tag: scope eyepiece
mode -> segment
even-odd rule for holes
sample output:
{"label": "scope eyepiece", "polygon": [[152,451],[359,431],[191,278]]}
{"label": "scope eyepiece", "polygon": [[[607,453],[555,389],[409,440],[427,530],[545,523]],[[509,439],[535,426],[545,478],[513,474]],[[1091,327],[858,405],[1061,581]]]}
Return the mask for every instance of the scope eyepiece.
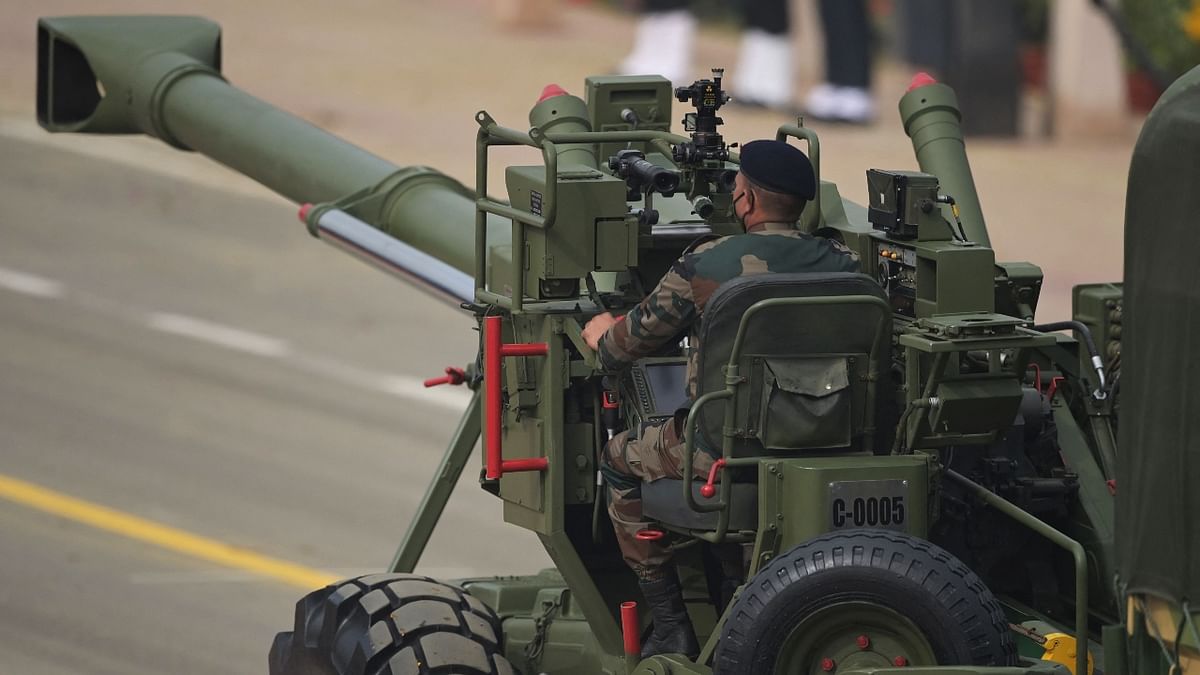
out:
{"label": "scope eyepiece", "polygon": [[735,170],[725,170],[716,175],[716,182],[721,192],[732,192],[735,187],[735,180],[738,172]]}
{"label": "scope eyepiece", "polygon": [[631,163],[629,169],[631,174],[636,174],[643,182],[652,186],[654,191],[668,197],[675,192],[679,185],[680,177],[672,171],[656,165],[644,159],[637,159]]}
{"label": "scope eyepiece", "polygon": [[666,197],[672,196],[678,189],[680,178],[678,173],[655,164],[645,159],[644,152],[632,149],[624,149],[608,159],[608,166],[616,175],[626,181],[629,201],[640,200],[642,192],[656,192]]}
{"label": "scope eyepiece", "polygon": [[715,212],[715,206],[710,198],[704,195],[700,195],[691,200],[693,212],[702,219],[706,220]]}

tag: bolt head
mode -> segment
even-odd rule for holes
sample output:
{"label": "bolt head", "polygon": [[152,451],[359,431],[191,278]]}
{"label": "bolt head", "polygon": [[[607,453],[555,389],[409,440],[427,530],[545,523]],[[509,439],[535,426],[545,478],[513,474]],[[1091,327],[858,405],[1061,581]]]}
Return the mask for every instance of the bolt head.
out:
{"label": "bolt head", "polygon": [[867,650],[870,646],[870,641],[868,636],[864,634],[865,635],[859,635],[856,639],[856,643],[857,647],[861,650]]}
{"label": "bolt head", "polygon": [[896,656],[893,660],[893,664],[897,667],[904,667],[908,665],[908,661],[906,657],[902,656]]}
{"label": "bolt head", "polygon": [[836,664],[832,658],[826,657],[821,660],[821,669],[826,672],[831,672],[835,670]]}

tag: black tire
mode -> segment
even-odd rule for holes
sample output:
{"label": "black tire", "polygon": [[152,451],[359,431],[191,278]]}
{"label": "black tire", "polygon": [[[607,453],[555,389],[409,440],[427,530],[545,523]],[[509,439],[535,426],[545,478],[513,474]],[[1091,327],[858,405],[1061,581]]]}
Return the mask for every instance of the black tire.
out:
{"label": "black tire", "polygon": [[1017,664],[1016,648],[1004,613],[990,590],[967,566],[940,547],[908,535],[882,530],[853,530],[814,538],[776,558],[751,579],[736,601],[724,626],[713,659],[714,674],[753,673],[831,673],[843,668],[886,667],[899,664],[1008,666]]}
{"label": "black tire", "polygon": [[270,675],[431,675],[451,672],[457,675],[514,675],[514,670],[501,652],[499,619],[489,607],[463,590],[425,577],[406,574],[377,574],[343,581],[311,593],[297,603],[294,631],[277,634],[269,654]]}

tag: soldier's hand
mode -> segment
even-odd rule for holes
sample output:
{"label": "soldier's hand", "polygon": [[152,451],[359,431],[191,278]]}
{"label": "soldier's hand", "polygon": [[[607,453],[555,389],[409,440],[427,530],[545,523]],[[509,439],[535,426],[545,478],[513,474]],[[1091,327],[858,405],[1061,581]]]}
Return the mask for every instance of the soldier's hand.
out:
{"label": "soldier's hand", "polygon": [[596,350],[600,339],[614,323],[619,320],[607,311],[592,318],[584,327],[582,331],[582,336],[585,342],[591,349]]}

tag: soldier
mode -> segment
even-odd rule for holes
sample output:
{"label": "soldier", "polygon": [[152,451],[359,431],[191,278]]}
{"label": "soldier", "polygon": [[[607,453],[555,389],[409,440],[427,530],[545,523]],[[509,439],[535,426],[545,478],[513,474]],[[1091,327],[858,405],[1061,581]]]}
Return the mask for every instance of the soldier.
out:
{"label": "soldier", "polygon": [[[710,296],[723,283],[738,276],[777,272],[842,272],[859,270],[856,258],[843,245],[799,232],[794,226],[806,202],[813,198],[817,189],[813,168],[804,153],[783,141],[759,140],[742,146],[740,170],[734,182],[734,214],[746,232],[704,243],[678,259],[656,287],[640,304],[619,319],[608,312],[596,316],[584,327],[583,336],[607,370],[619,370],[678,338],[683,331],[691,329],[688,386],[688,399],[695,400],[697,352],[700,348],[696,329]],[[601,467],[611,490],[609,511],[624,559],[638,576],[640,587],[652,611],[654,630],[643,648],[643,657],[664,653],[683,653],[695,659],[699,650],[668,548],[660,542],[636,539],[635,534],[649,525],[642,518],[640,482],[682,477],[683,430],[681,414],[661,424],[644,428],[639,436],[628,430],[617,435],[606,445]],[[705,478],[715,459],[704,451],[696,451],[693,464],[696,477]]]}

